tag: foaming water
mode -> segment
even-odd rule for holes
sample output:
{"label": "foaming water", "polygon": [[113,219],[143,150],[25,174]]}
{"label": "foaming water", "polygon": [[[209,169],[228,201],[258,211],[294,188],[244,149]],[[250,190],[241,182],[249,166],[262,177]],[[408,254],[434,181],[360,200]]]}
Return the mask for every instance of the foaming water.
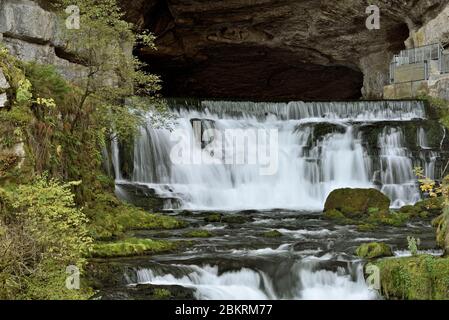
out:
{"label": "foaming water", "polygon": [[[152,128],[150,117],[147,124],[140,129],[140,135],[135,141],[132,166],[133,170],[126,178],[131,183],[146,185],[163,198],[176,199],[182,208],[194,210],[217,210],[270,209],[279,208],[301,210],[321,210],[330,191],[343,187],[378,188],[391,198],[393,207],[416,203],[420,198],[413,171],[414,165],[422,165],[431,179],[437,175],[436,165],[439,155],[437,151],[429,149],[425,130],[416,130],[416,140],[422,150],[417,157],[405,146],[404,133],[400,123],[427,119],[423,103],[410,101],[398,102],[363,102],[307,103],[301,102],[273,103],[203,101],[201,107],[173,105],[172,110],[177,117],[176,128],[184,132],[180,140],[173,139],[173,131]],[[237,156],[256,157],[257,147],[269,151],[269,155],[276,155],[276,171],[271,175],[261,175],[261,165],[252,163],[230,164],[224,161],[217,161],[218,139],[208,136],[201,140],[204,131],[212,128],[222,133],[229,129],[277,131],[278,135],[277,143],[273,144],[267,139],[258,140],[258,146],[236,146],[233,139],[224,139],[224,149],[233,151]],[[385,128],[375,137],[370,137],[360,128],[364,125],[377,123]],[[118,180],[127,175],[117,170],[120,157],[118,146],[113,146],[113,160]],[[181,148],[192,152],[180,155],[181,161],[174,162],[170,156],[175,148]],[[371,139],[377,139],[377,147],[369,143]],[[194,127],[193,121],[200,121],[201,127]],[[200,158],[203,162],[194,162],[193,158]],[[167,209],[173,208],[173,203],[169,203]]]}
{"label": "foaming water", "polygon": [[177,268],[184,269],[184,275],[158,274],[150,269],[143,269],[137,270],[137,280],[135,284],[146,284],[171,286],[177,285],[193,289],[196,298],[202,300],[264,300],[287,299],[324,300],[335,300],[340,299],[359,300],[378,299],[376,291],[369,289],[364,280],[361,266],[357,266],[352,274],[343,268],[339,268],[336,272],[320,269],[314,270],[315,261],[308,263],[297,263],[292,266],[291,271],[294,281],[290,281],[287,286],[279,287],[267,273],[246,268],[220,273],[217,266],[188,266],[178,265]]}

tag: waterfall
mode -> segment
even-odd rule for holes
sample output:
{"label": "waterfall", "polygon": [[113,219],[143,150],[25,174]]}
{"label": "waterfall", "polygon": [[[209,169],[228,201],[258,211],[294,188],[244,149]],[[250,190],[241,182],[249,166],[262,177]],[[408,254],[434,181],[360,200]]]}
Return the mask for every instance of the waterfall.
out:
{"label": "waterfall", "polygon": [[303,261],[293,264],[288,273],[291,277],[291,281],[285,282],[283,287],[276,286],[275,280],[263,271],[246,268],[220,273],[218,267],[214,266],[178,265],[176,274],[159,274],[155,270],[147,269],[140,269],[136,271],[136,282],[129,285],[144,284],[163,285],[167,286],[177,285],[193,289],[196,298],[202,300],[271,300],[279,299],[330,300],[346,299],[351,300],[365,300],[378,298],[377,293],[369,289],[364,280],[362,265],[356,265],[353,271],[341,267],[336,271],[321,269],[315,261]]}
{"label": "waterfall", "polygon": [[397,207],[416,202],[420,199],[420,195],[413,170],[413,165],[410,153],[404,145],[404,139],[403,132],[397,128],[385,127],[379,138],[381,172],[382,192],[389,196],[392,201],[392,206]]}
{"label": "waterfall", "polygon": [[[211,210],[273,209],[277,208],[311,210],[322,210],[326,198],[333,189],[345,187],[378,188],[391,198],[393,207],[412,204],[421,198],[413,171],[414,165],[422,163],[427,173],[434,175],[439,150],[431,150],[425,131],[422,127],[414,130],[415,144],[432,153],[416,156],[406,145],[404,124],[428,122],[423,103],[410,101],[354,102],[316,102],[264,103],[242,102],[204,101],[199,105],[186,106],[180,103],[172,103],[171,108],[177,119],[174,132],[152,127],[150,115],[135,141],[133,159],[133,172],[127,179],[131,183],[147,186],[163,198],[178,199],[184,209]],[[112,145],[114,168],[118,168],[118,146]],[[268,166],[275,169],[269,174],[260,174]],[[226,135],[231,130],[240,130],[236,136]],[[124,179],[121,173],[116,172],[117,179]],[[368,133],[365,126],[375,128]],[[268,155],[267,162],[259,161]],[[264,135],[274,131],[276,135]],[[236,138],[242,143],[236,145]],[[244,161],[235,162],[236,158]]]}

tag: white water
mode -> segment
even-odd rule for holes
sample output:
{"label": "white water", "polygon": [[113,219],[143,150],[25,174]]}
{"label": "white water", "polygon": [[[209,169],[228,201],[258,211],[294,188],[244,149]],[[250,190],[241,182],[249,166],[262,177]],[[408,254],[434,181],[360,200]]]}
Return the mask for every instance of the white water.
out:
{"label": "white water", "polygon": [[[422,102],[402,102],[367,102],[313,103],[294,102],[287,104],[277,103],[225,102],[203,102],[202,110],[175,108],[174,112],[178,117],[176,128],[183,130],[184,134],[181,144],[173,140],[173,133],[163,129],[152,129],[150,121],[142,128],[140,137],[136,139],[134,151],[134,169],[131,179],[133,183],[144,184],[155,190],[162,197],[180,199],[183,208],[201,210],[219,209],[224,210],[263,209],[283,208],[290,209],[321,210],[328,195],[333,189],[345,187],[379,188],[391,198],[393,208],[418,201],[420,197],[413,172],[413,163],[410,152],[404,148],[403,133],[400,126],[386,127],[378,137],[379,157],[370,155],[362,134],[358,129],[359,124],[391,121],[404,123],[416,119],[426,119]],[[260,175],[261,166],[249,163],[232,165],[221,162],[213,164],[198,164],[194,159],[201,158],[209,161],[218,160],[208,153],[217,148],[216,141],[208,140],[209,144],[202,148],[199,142],[200,131],[192,126],[192,119],[202,119],[205,127],[213,127],[221,132],[230,129],[278,130],[278,146],[266,141],[258,142],[277,157],[277,172],[273,175]],[[172,163],[170,153],[177,144],[188,150],[193,150],[192,154],[183,155],[184,163]],[[324,122],[336,129],[321,137],[317,137],[316,128]],[[427,174],[435,175],[434,162],[430,159],[422,159]],[[256,149],[237,146],[235,153],[239,155],[248,151],[247,157],[255,155]],[[418,130],[416,136],[423,149],[427,142],[424,130]],[[234,146],[232,141],[225,139],[224,147],[229,150]],[[119,154],[112,158],[117,164]],[[193,159],[195,164],[186,164]]]}
{"label": "white water", "polygon": [[137,271],[137,284],[167,285],[178,285],[194,289],[196,298],[203,300],[248,300],[287,299],[330,300],[342,299],[357,300],[377,299],[377,294],[368,288],[364,281],[361,267],[355,271],[355,281],[347,272],[341,268],[336,272],[324,270],[314,270],[315,261],[307,264],[299,263],[292,266],[291,273],[297,280],[289,282],[289,288],[284,288],[284,293],[277,293],[273,281],[266,273],[245,268],[235,271],[219,273],[218,267],[206,266],[202,267],[196,266],[176,266],[180,268],[192,270],[185,275],[177,277],[171,274],[158,275],[150,269],[142,269]]}

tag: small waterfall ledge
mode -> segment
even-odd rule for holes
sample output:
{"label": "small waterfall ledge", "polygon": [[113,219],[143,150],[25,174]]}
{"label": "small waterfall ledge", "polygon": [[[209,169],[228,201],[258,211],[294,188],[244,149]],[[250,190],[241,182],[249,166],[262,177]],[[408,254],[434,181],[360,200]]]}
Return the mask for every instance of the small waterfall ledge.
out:
{"label": "small waterfall ledge", "polygon": [[[415,202],[422,198],[413,172],[415,166],[423,167],[427,176],[433,179],[440,179],[448,156],[446,152],[449,142],[444,128],[435,120],[429,119],[424,103],[417,101],[300,102],[276,103],[205,101],[197,103],[170,101],[170,108],[177,118],[174,128],[184,133],[178,142],[173,140],[173,131],[153,128],[149,116],[147,124],[140,129],[140,135],[135,139],[131,154],[123,154],[118,141],[114,140],[111,150],[118,191],[123,196],[122,184],[143,186],[162,199],[167,199],[164,209],[218,210],[271,209],[322,210],[326,198],[330,192],[337,188],[348,187],[377,188],[391,198],[394,209]],[[223,162],[188,164],[191,159],[174,163],[170,155],[177,144],[208,160],[215,158],[211,152],[217,148],[217,137],[207,137],[206,143],[200,139],[204,131],[212,128],[222,133],[229,129],[254,130],[275,130],[278,134],[278,144],[258,140],[266,152],[277,155],[277,171],[272,175],[260,175],[260,165],[247,163],[234,165]],[[234,141],[225,138],[222,146],[248,158],[256,148],[232,149]],[[201,127],[193,125],[196,120]],[[193,154],[183,154],[183,158]]]}

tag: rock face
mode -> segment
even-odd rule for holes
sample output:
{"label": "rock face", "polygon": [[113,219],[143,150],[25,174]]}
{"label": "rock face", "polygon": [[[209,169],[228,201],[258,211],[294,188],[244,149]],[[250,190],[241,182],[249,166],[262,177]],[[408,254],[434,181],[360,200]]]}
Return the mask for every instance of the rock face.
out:
{"label": "rock face", "polygon": [[277,99],[342,99],[359,98],[362,94],[367,98],[380,98],[388,78],[389,63],[392,55],[404,47],[404,42],[410,35],[442,12],[449,0],[404,1],[400,0],[387,0],[377,1],[380,8],[380,30],[368,30],[365,25],[367,4],[363,1],[347,0],[239,0],[217,1],[191,0],[121,0],[129,19],[142,27],[152,30],[157,36],[158,52],[141,49],[141,56],[150,63],[150,70],[163,75],[165,94],[176,96],[194,96],[228,98]]}
{"label": "rock face", "polygon": [[64,25],[58,19],[56,15],[42,8],[37,2],[28,0],[0,0],[0,39],[13,55],[24,61],[33,61],[44,64],[53,64],[63,76],[68,79],[72,79],[81,77],[87,73],[86,68],[63,58],[69,56],[64,51],[64,46],[61,37],[61,29]]}
{"label": "rock face", "polygon": [[375,209],[379,211],[389,211],[390,199],[382,193],[376,189],[355,189],[345,188],[335,190],[327,197],[325,204],[325,211],[337,210],[343,214],[344,216],[349,218],[360,217],[367,214],[371,211]]}
{"label": "rock face", "polygon": [[1,108],[5,107],[8,101],[7,97],[6,90],[10,88],[10,86],[6,79],[2,70],[0,68],[0,108]]}

